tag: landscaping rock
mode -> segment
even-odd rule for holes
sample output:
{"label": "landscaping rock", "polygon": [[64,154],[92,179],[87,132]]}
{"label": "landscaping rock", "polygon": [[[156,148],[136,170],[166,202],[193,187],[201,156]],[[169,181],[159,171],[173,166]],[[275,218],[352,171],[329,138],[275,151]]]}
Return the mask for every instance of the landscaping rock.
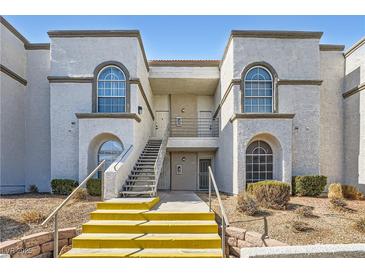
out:
{"label": "landscaping rock", "polygon": [[263,242],[262,240],[263,238],[263,234],[258,233],[250,231],[247,231],[245,235],[245,240],[254,246],[261,247]]}
{"label": "landscaping rock", "polygon": [[59,229],[58,236],[59,239],[65,239],[74,238],[76,235],[76,227],[72,227],[72,228]]}
{"label": "landscaping rock", "polygon": [[252,247],[254,246],[250,243],[246,241],[242,240],[237,240],[237,247],[240,248]]}
{"label": "landscaping rock", "polygon": [[53,238],[53,236],[51,232],[41,232],[39,233],[38,233],[26,236],[21,238],[24,244],[24,247],[27,248],[40,245],[47,242],[51,241]]}
{"label": "landscaping rock", "polygon": [[16,253],[11,257],[15,258],[31,258],[36,256],[40,254],[41,253],[41,249],[39,245],[35,246],[29,248],[26,248]]}
{"label": "landscaping rock", "polygon": [[[42,254],[43,253],[53,251],[54,247],[54,241],[50,241],[50,242],[45,243],[41,245]],[[68,240],[66,239],[61,239],[63,240],[59,240],[58,245],[59,252],[61,250],[63,246],[68,245]]]}
{"label": "landscaping rock", "polygon": [[230,246],[237,246],[237,238],[233,237],[226,237],[226,243]]}
{"label": "landscaping rock", "polygon": [[229,236],[239,238],[237,239],[245,240],[245,236],[246,230],[240,228],[234,227],[227,227],[226,230],[226,234]]}
{"label": "landscaping rock", "polygon": [[12,255],[16,253],[23,248],[23,242],[20,240],[10,240],[0,243],[0,253],[2,253]]}

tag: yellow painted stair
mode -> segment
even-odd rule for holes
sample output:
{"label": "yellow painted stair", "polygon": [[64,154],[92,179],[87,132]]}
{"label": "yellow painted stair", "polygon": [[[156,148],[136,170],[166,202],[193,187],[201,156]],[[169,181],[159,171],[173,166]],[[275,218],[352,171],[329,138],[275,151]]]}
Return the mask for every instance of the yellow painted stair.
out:
{"label": "yellow painted stair", "polygon": [[222,257],[221,242],[215,217],[213,212],[166,212],[151,209],[159,202],[159,197],[147,199],[118,199],[97,203],[97,210],[91,213],[91,220],[82,226],[82,233],[73,239],[71,250],[61,256],[64,258],[142,258],[203,258]]}

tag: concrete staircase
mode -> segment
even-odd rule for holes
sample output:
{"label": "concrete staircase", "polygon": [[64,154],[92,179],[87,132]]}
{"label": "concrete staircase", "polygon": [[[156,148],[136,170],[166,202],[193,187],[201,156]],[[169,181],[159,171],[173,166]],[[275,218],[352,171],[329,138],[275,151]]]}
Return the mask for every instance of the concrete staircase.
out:
{"label": "concrete staircase", "polygon": [[150,209],[160,201],[158,197],[153,198],[128,198],[116,199],[105,202],[97,203],[97,210],[91,213],[91,220],[82,226],[82,234],[74,238],[72,242],[72,249],[61,256],[64,258],[99,258],[104,257],[125,258],[162,258],[167,257],[174,258],[213,257],[217,258],[222,257],[221,242],[215,217],[214,212],[169,212]]}
{"label": "concrete staircase", "polygon": [[148,196],[152,197],[156,192],[158,178],[156,176],[155,166],[160,148],[161,148],[162,140],[150,139],[146,145],[134,167],[124,185],[121,194],[123,197],[144,196]]}

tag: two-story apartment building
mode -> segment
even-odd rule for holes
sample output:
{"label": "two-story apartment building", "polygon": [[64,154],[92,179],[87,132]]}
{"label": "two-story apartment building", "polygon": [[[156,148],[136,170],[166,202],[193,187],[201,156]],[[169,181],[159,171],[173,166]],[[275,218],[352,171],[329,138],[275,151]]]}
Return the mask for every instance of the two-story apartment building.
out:
{"label": "two-story apartment building", "polygon": [[[107,198],[116,197],[125,191],[149,193],[148,181],[157,182],[160,190],[205,190],[208,182],[208,166],[212,167],[221,191],[238,194],[249,183],[267,179],[273,179],[289,182],[294,175],[321,174],[328,176],[329,180],[354,185],[365,191],[365,38],[345,52],[342,45],[324,45],[320,43],[322,32],[290,31],[232,31],[221,60],[148,60],[139,31],[130,30],[114,31],[49,31],[50,44],[32,44],[2,17],[1,22],[1,111],[1,193],[15,193],[27,191],[29,185],[36,184],[40,191],[50,191],[50,179],[65,178],[82,180],[105,158],[107,165],[105,176],[105,193]],[[162,156],[162,161],[155,160]]]}

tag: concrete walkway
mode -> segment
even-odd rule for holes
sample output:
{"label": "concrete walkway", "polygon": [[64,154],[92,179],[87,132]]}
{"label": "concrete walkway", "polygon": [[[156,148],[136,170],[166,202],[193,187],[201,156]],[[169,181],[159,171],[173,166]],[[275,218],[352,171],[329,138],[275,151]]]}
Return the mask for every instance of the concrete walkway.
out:
{"label": "concrete walkway", "polygon": [[160,197],[160,201],[153,209],[154,211],[167,212],[208,212],[209,208],[206,203],[197,196],[194,192],[190,191],[168,191],[164,192],[159,192],[158,195]]}
{"label": "concrete walkway", "polygon": [[[160,191],[157,195],[160,199],[159,203],[153,207],[150,211],[169,212],[208,212],[209,209],[206,203],[197,196],[194,192],[190,191]],[[115,198],[107,201],[108,202],[117,203],[122,201],[126,203],[145,202],[149,202],[153,200],[153,198]]]}

